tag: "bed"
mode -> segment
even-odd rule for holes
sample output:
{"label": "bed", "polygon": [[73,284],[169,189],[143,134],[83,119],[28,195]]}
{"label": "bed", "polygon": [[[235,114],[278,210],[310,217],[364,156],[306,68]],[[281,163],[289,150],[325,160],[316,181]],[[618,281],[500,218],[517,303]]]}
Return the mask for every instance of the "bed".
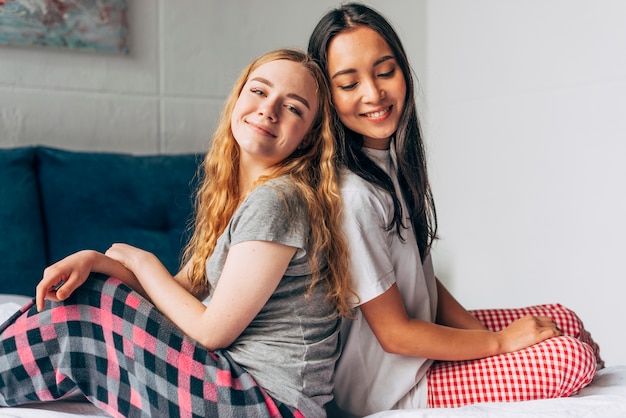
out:
{"label": "bed", "polygon": [[[576,395],[568,398],[523,402],[478,404],[452,409],[420,409],[397,411],[386,411],[368,416],[368,418],[431,418],[436,417],[459,418],[515,418],[519,417],[550,418],[626,418],[626,365],[611,365],[599,371],[591,384]],[[64,400],[53,402],[38,403],[8,408],[0,408],[0,417],[52,418],[100,417],[109,416],[84,400],[80,395],[76,394]],[[0,323],[30,298],[22,296],[0,295]]]}

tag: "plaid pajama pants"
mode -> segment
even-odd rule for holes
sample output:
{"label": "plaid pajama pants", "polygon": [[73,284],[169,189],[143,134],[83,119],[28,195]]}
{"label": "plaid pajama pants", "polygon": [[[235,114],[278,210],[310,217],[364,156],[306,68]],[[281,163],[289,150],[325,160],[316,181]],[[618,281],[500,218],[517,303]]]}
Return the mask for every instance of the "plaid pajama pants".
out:
{"label": "plaid pajama pants", "polygon": [[303,417],[300,412],[271,398],[255,381],[253,377],[231,359],[226,351],[210,352],[185,335],[151,304],[117,279],[92,277],[63,303],[46,303],[46,308],[39,314],[32,302],[24,307],[0,327],[0,405],[11,406],[36,401],[47,401],[61,398],[78,389],[97,407],[115,417],[148,417],[152,416],[187,417]]}
{"label": "plaid pajama pants", "polygon": [[456,407],[481,402],[496,402],[519,401],[563,397],[574,394],[591,382],[597,369],[604,366],[598,347],[578,316],[573,312],[558,304],[512,309],[475,310],[471,312],[491,331],[499,331],[515,320],[527,314],[550,316],[562,331],[562,336],[546,340],[540,343],[519,351],[471,361],[444,361],[434,363],[429,370],[427,377],[428,387],[428,407]]}

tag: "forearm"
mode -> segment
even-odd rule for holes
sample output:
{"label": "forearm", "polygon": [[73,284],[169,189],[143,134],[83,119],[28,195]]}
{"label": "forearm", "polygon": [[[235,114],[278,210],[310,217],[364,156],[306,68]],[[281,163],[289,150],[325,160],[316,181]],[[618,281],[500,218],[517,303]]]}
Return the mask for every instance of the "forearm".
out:
{"label": "forearm", "polygon": [[202,319],[205,307],[196,295],[189,292],[183,285],[173,278],[169,272],[154,255],[148,252],[139,251],[132,253],[133,257],[129,257],[127,267],[133,272],[133,276],[138,286],[159,310],[173,322],[185,333],[196,340],[200,340],[206,331],[202,323]]}
{"label": "forearm", "polygon": [[443,299],[441,306],[446,308],[442,319],[455,326],[447,326],[411,318],[407,315],[398,287],[394,284],[383,294],[363,304],[359,308],[383,349],[389,353],[440,360],[468,360],[501,354],[522,349],[552,337],[560,335],[560,331],[549,317],[532,316],[528,315],[515,321],[502,331],[492,332],[487,330],[454,300],[444,287],[440,288]]}
{"label": "forearm", "polygon": [[504,353],[505,349],[499,334],[484,330],[476,329],[459,329],[417,320],[409,320],[405,327],[399,329],[398,333],[385,339],[393,343],[384,349],[395,354],[426,358],[435,360],[452,361],[477,359]]}
{"label": "forearm", "polygon": [[503,330],[496,332],[472,329],[459,329],[412,319],[401,321],[393,329],[377,333],[378,340],[388,341],[383,347],[387,346],[388,350],[394,353],[440,360],[468,360],[507,353],[523,349],[539,342],[561,335],[561,331],[550,317],[527,315],[511,323]]}
{"label": "forearm", "polygon": [[469,330],[486,330],[486,327],[479,321],[456,300],[439,280],[436,278],[438,295],[437,312],[436,322],[439,324],[455,328]]}
{"label": "forearm", "polygon": [[[394,284],[383,294],[363,304],[359,308],[383,349],[389,353],[440,360],[468,360],[498,354],[503,351],[501,335],[482,329],[459,329],[409,317],[405,309],[398,287]],[[456,303],[451,306],[461,306]],[[471,324],[470,320],[465,321]]]}

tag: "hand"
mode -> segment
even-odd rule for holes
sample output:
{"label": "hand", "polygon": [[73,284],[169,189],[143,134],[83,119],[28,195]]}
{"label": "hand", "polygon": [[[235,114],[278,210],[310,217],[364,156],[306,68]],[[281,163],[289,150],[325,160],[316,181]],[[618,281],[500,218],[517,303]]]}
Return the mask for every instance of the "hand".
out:
{"label": "hand", "polygon": [[39,311],[43,310],[45,300],[60,301],[67,299],[73,292],[76,289],[84,283],[92,270],[94,258],[93,251],[85,250],[71,255],[46,268],[44,271],[42,279],[36,287],[36,304]]}
{"label": "hand", "polygon": [[120,263],[129,270],[136,273],[138,266],[145,266],[145,263],[152,261],[159,261],[151,253],[130,245],[121,243],[114,243],[105,253],[106,256]]}
{"label": "hand", "polygon": [[507,328],[497,333],[502,337],[501,342],[504,353],[520,350],[550,338],[559,336],[563,333],[550,317],[544,316],[539,316],[527,315],[513,322]]}

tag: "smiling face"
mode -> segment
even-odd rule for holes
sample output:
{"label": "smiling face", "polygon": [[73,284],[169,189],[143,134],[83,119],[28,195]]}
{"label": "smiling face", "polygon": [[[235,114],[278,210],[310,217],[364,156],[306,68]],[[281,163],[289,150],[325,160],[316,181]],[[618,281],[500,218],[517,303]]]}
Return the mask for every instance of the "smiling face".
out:
{"label": "smiling face", "polygon": [[267,169],[282,161],[294,152],[303,141],[309,141],[307,136],[318,111],[318,99],[315,79],[303,65],[286,59],[266,62],[251,73],[243,87],[235,105],[231,119],[231,130],[240,148],[242,163],[253,162],[262,170]]}
{"label": "smiling face", "polygon": [[404,76],[390,47],[377,32],[365,26],[357,26],[356,28],[344,31],[335,36],[328,45],[328,69],[335,108],[342,123],[351,130],[363,135],[365,147],[378,149],[389,148],[390,138],[397,129],[404,106],[406,95],[406,84]]}

